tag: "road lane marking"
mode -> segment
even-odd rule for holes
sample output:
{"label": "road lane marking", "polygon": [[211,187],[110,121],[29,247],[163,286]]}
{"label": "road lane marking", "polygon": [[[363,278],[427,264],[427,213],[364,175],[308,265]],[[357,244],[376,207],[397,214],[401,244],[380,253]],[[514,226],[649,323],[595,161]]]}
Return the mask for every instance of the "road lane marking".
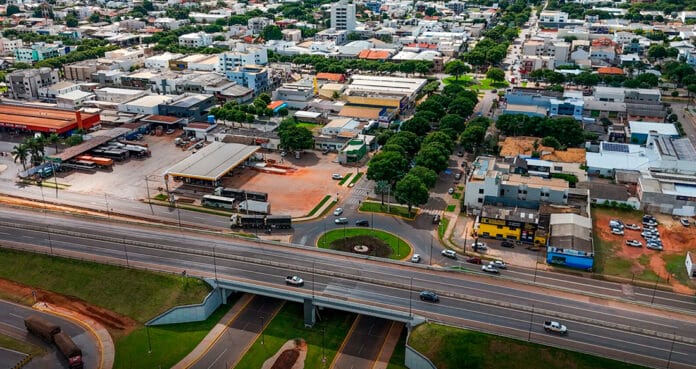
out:
{"label": "road lane marking", "polygon": [[215,364],[222,356],[224,353],[228,351],[228,350],[226,347],[216,358],[208,367],[208,369],[212,368]]}

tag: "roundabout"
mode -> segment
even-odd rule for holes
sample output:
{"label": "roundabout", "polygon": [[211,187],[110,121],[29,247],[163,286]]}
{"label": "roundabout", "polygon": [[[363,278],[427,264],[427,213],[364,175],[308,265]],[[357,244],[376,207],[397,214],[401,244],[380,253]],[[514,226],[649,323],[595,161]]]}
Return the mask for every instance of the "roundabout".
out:
{"label": "roundabout", "polygon": [[412,247],[403,239],[393,234],[384,231],[360,228],[343,228],[331,230],[319,236],[316,247],[361,255],[366,255],[397,260],[403,260],[410,256],[412,252]]}

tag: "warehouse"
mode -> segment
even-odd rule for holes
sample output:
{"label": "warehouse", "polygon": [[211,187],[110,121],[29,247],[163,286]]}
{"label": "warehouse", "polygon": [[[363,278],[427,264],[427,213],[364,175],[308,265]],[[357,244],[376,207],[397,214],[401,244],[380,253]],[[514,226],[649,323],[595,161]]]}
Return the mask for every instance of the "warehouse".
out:
{"label": "warehouse", "polygon": [[79,111],[55,109],[43,106],[39,107],[35,106],[23,105],[0,104],[0,126],[34,132],[54,133],[63,134],[76,129],[89,129],[100,122],[100,118],[99,114],[93,114]]}
{"label": "warehouse", "polygon": [[231,172],[234,168],[243,163],[261,148],[257,146],[249,146],[240,144],[217,142],[212,142],[195,153],[167,170],[164,175],[166,184],[170,178],[174,180],[182,180],[187,183],[195,183],[216,186],[220,185],[222,177]]}

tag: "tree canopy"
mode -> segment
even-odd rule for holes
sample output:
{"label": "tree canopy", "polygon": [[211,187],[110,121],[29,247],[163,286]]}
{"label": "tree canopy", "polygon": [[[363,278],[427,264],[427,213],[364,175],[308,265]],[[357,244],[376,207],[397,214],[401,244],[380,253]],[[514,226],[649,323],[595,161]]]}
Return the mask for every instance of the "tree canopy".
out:
{"label": "tree canopy", "polygon": [[408,174],[396,184],[395,193],[395,197],[399,202],[407,205],[409,213],[411,213],[412,207],[415,205],[425,204],[429,198],[429,192],[427,187],[420,178],[412,174]]}

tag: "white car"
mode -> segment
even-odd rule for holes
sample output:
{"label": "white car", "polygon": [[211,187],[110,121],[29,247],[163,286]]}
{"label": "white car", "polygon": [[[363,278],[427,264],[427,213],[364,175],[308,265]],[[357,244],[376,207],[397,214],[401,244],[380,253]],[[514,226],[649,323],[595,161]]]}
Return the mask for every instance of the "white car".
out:
{"label": "white car", "polygon": [[634,247],[642,247],[642,243],[640,241],[636,240],[626,240],[626,244],[629,246]]}
{"label": "white car", "polygon": [[496,267],[490,264],[485,264],[487,265],[482,265],[481,270],[482,268],[482,271],[495,274],[499,274],[501,272]]}
{"label": "white car", "polygon": [[490,262],[489,261],[489,265],[493,266],[499,269],[507,269],[507,267],[506,263],[501,260],[495,260]]}
{"label": "white car", "polygon": [[344,178],[343,177],[341,174],[335,173],[333,174],[332,175],[332,179],[336,180],[340,180]]}
{"label": "white car", "polygon": [[334,216],[338,216],[342,215],[343,211],[343,209],[339,207],[338,209],[337,207],[333,213]]}
{"label": "white car", "polygon": [[285,280],[286,280],[286,284],[291,285],[298,286],[302,286],[304,282],[303,279],[297,276],[287,276]]}
{"label": "white car", "polygon": [[631,224],[625,224],[625,227],[626,229],[640,231],[641,229],[641,227],[639,225],[630,223]]}
{"label": "white car", "polygon": [[442,256],[454,259],[457,259],[457,255],[455,251],[448,249],[444,249],[446,250],[442,250],[441,254]]}
{"label": "white car", "polygon": [[335,220],[335,224],[348,224],[348,219],[344,217],[340,217],[342,218],[336,218]]}
{"label": "white car", "polygon": [[616,228],[612,228],[611,231],[612,234],[617,235],[624,235],[624,231],[622,229]]}
{"label": "white car", "polygon": [[453,194],[454,192],[454,188],[449,188],[448,190],[448,194]]}
{"label": "white car", "polygon": [[475,242],[471,244],[472,249],[477,250],[487,250],[487,246],[485,243],[481,242]]}
{"label": "white car", "polygon": [[418,254],[413,254],[412,259],[411,257],[411,262],[415,263],[419,263],[421,260],[421,256]]}

